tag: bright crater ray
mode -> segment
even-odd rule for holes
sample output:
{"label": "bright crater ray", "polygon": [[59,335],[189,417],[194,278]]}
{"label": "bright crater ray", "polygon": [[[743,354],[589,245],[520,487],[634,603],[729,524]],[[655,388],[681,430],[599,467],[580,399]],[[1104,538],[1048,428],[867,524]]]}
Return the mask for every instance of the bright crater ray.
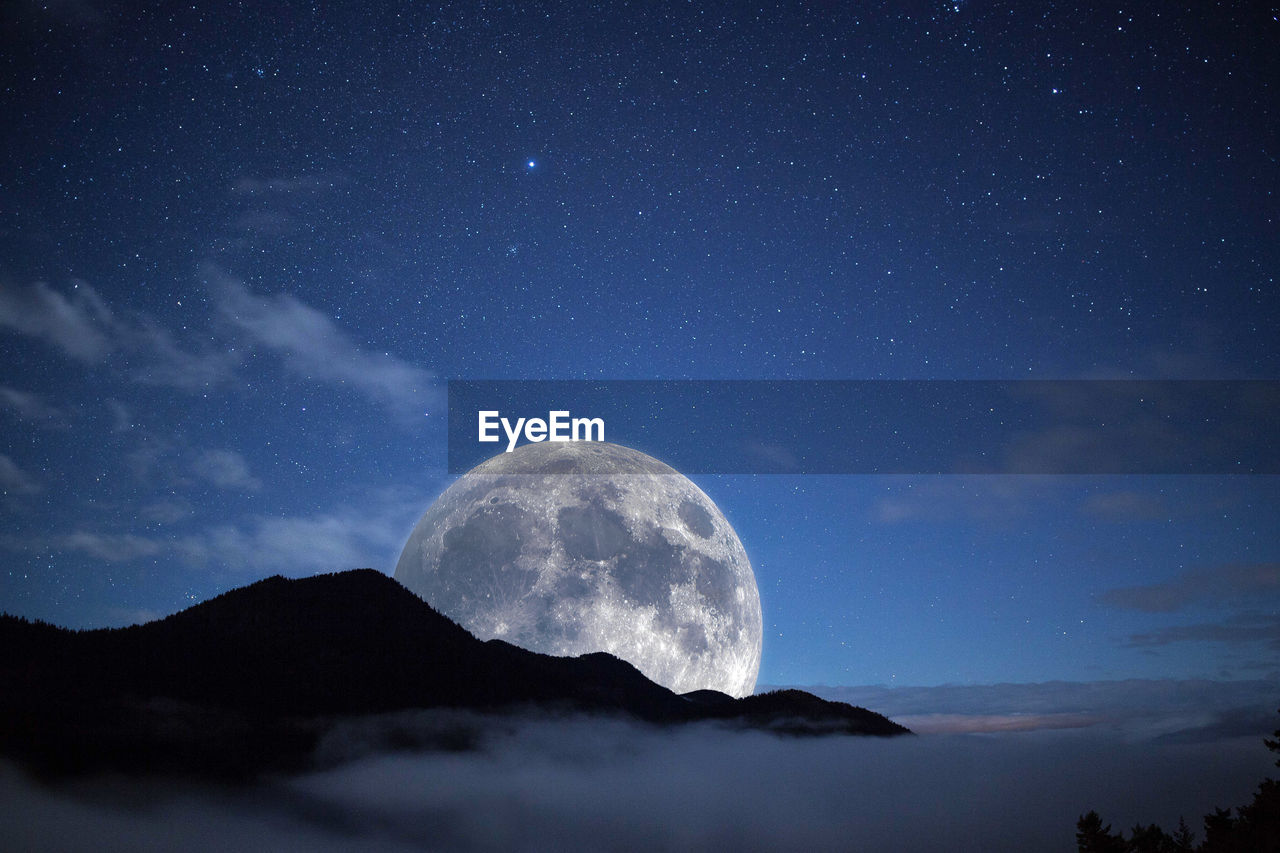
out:
{"label": "bright crater ray", "polygon": [[632,663],[649,678],[677,692],[708,688],[739,696],[753,692],[761,656],[762,620],[758,586],[743,546],[720,510],[696,485],[670,467],[639,451],[603,442],[546,442],[526,445],[488,460],[459,479],[427,510],[411,534],[396,567],[395,579],[482,639],[499,638],[534,651],[562,656],[606,651]]}

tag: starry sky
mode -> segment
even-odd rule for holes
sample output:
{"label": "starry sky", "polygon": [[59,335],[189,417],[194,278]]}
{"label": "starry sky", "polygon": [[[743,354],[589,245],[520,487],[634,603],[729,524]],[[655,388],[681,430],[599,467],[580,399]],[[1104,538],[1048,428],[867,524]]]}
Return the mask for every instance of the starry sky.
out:
{"label": "starry sky", "polygon": [[[415,520],[448,484],[446,382],[458,379],[1280,379],[1277,8],[1248,3],[1084,4],[991,2],[799,3],[179,3],[22,0],[4,5],[0,61],[0,610],[77,627],[122,625],[163,615],[256,579],[372,566],[390,573]],[[735,526],[756,569],[765,616],[761,684],[924,685],[1143,678],[1280,679],[1280,479],[1269,475],[706,475],[694,476]]]}

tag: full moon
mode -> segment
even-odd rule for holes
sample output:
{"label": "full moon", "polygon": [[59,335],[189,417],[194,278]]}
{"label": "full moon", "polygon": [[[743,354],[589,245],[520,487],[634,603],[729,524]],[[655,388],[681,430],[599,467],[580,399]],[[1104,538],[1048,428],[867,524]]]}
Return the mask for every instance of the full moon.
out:
{"label": "full moon", "polygon": [[636,450],[604,442],[545,442],[524,445],[478,465],[448,488],[422,516],[405,545],[394,574],[398,581],[481,639],[499,638],[532,651],[564,656],[604,651],[630,662],[652,680],[680,693],[709,688],[740,697],[754,691],[761,656],[762,626],[760,599],[754,575],[741,541],[716,505],[691,481],[666,464]]}

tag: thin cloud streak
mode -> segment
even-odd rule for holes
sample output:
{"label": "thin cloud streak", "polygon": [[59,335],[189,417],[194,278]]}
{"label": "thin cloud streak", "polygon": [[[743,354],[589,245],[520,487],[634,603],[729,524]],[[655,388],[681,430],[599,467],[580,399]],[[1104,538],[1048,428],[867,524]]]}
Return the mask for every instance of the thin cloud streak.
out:
{"label": "thin cloud streak", "polygon": [[101,363],[114,348],[109,332],[113,320],[111,312],[93,288],[82,282],[74,283],[70,297],[56,291],[43,281],[27,287],[0,286],[0,325],[31,337],[40,339],[72,358],[90,364]]}
{"label": "thin cloud streak", "polygon": [[[215,326],[213,343],[206,337],[184,342],[150,314],[136,310],[118,316],[88,283],[76,281],[69,297],[41,282],[23,288],[0,287],[0,327],[44,342],[86,365],[116,367],[120,374],[138,383],[195,391],[227,386],[236,381],[243,366],[243,344],[276,354],[289,371],[307,380],[339,388],[350,388],[406,421],[420,418],[439,403],[440,393],[434,373],[386,353],[371,352],[357,344],[325,314],[289,294],[263,295],[252,292],[244,283],[216,269],[207,268],[220,328]],[[6,388],[0,403],[28,416],[41,409],[41,402],[31,394]]]}
{"label": "thin cloud streak", "polygon": [[28,495],[40,492],[42,488],[38,481],[31,475],[20,468],[8,455],[0,454],[0,488],[7,494],[13,494]]}
{"label": "thin cloud streak", "polygon": [[1280,596],[1280,563],[1232,563],[1186,571],[1167,582],[1111,589],[1103,593],[1099,598],[1102,603],[1119,608],[1151,613],[1167,613],[1177,611],[1193,605],[1256,601],[1258,596],[1273,597]]}
{"label": "thin cloud streak", "polygon": [[372,400],[402,415],[421,416],[436,393],[434,374],[386,353],[371,353],[359,347],[326,315],[290,295],[261,296],[249,290],[242,282],[217,270],[208,271],[220,315],[254,344],[276,353],[294,373],[314,381],[352,388]]}
{"label": "thin cloud streak", "polygon": [[98,559],[110,562],[127,562],[142,558],[156,556],[165,550],[164,544],[151,538],[130,534],[97,533],[88,531],[77,531],[54,539],[52,545],[65,550],[77,551]]}
{"label": "thin cloud streak", "polygon": [[192,465],[193,473],[221,489],[236,491],[256,491],[262,487],[262,482],[251,473],[248,463],[240,453],[224,449],[210,449],[202,452]]}
{"label": "thin cloud streak", "polygon": [[[910,728],[931,732],[990,732],[1092,728],[1127,732],[1134,736],[1147,737],[1202,730],[1219,724],[1223,718],[1245,716],[1257,721],[1258,730],[1264,733],[1275,710],[1276,690],[1274,681],[1159,680],[1133,679],[1116,681],[1024,683],[911,687],[795,685],[824,698],[871,708]],[[757,691],[773,688],[758,684]]]}
{"label": "thin cloud streak", "polygon": [[1265,643],[1268,648],[1280,651],[1280,615],[1273,613],[1253,612],[1231,616],[1217,622],[1206,622],[1168,627],[1149,632],[1133,634],[1128,639],[1128,645],[1135,648],[1156,647],[1188,642],[1204,642],[1246,646],[1256,643]]}
{"label": "thin cloud streak", "polygon": [[69,418],[63,410],[47,402],[43,396],[7,386],[0,386],[0,404],[11,411],[20,419],[48,426],[63,427]]}

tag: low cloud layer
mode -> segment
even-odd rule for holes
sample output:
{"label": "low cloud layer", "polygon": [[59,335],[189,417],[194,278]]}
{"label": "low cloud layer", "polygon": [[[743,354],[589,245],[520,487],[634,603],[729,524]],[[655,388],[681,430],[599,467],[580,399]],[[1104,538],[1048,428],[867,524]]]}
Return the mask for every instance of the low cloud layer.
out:
{"label": "low cloud layer", "polygon": [[825,698],[871,708],[918,732],[947,733],[1000,732],[1091,728],[1134,738],[1175,737],[1187,741],[1219,737],[1227,724],[1234,733],[1266,732],[1273,728],[1276,707],[1280,704],[1280,691],[1271,680],[1230,681],[1129,679],[1112,681],[1024,683],[914,687],[858,686],[804,686],[800,687]]}
{"label": "low cloud layer", "polygon": [[1117,825],[1156,821],[1171,827],[1182,814],[1194,827],[1213,806],[1244,802],[1270,765],[1257,737],[1192,744],[1158,743],[1076,731],[1031,734],[919,736],[885,740],[853,738],[793,739],[700,726],[665,732],[612,720],[544,719],[482,721],[459,714],[445,720],[448,727],[470,730],[479,740],[475,751],[367,752],[368,745],[418,728],[430,734],[441,731],[439,718],[408,714],[353,728],[331,739],[326,750],[354,759],[327,769],[238,791],[108,779],[49,789],[32,784],[11,768],[0,770],[0,792],[12,816],[3,833],[13,847],[76,850],[188,849],[369,850],[623,850],[646,849],[823,850],[1072,850],[1076,817],[1094,807]]}

